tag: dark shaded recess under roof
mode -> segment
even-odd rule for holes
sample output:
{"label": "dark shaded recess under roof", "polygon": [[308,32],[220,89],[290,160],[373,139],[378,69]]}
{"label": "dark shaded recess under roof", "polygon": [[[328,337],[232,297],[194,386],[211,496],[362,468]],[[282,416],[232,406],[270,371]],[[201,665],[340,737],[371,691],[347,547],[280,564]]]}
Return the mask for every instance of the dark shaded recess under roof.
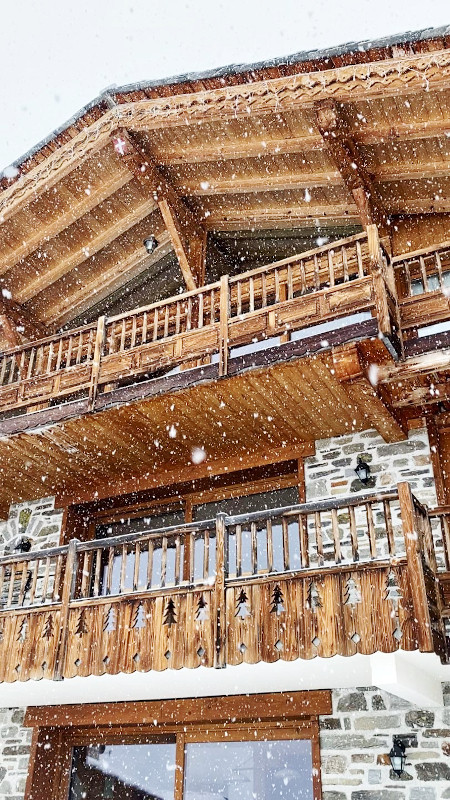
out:
{"label": "dark shaded recess under roof", "polygon": [[[233,275],[301,253],[331,241],[350,236],[363,230],[360,226],[311,227],[288,230],[278,229],[274,230],[219,232],[208,235],[208,242],[213,241],[217,250],[225,256],[222,260],[216,260],[209,247],[207,253],[206,283],[216,282],[223,273]],[[103,314],[112,316],[174,296],[186,290],[176,255],[172,252],[155,263],[147,270],[131,281],[118,288],[110,295],[65,325],[64,328],[74,328],[94,321]]]}
{"label": "dark shaded recess under roof", "polygon": [[[305,51],[252,64],[230,65],[201,72],[143,81],[118,87],[114,84],[107,88],[46,137],[13,162],[12,166],[26,168],[26,162],[72,126],[77,126],[78,121],[91,112],[91,116],[99,117],[113,105],[120,101],[127,102],[123,95],[141,91],[158,93],[158,88],[165,89],[164,94],[177,94],[188,90],[187,85],[199,82],[226,79],[235,75],[241,75],[244,82],[258,80],[257,73],[270,69],[279,69],[283,75],[283,67],[290,71],[297,65],[310,65],[308,69],[298,69],[299,72],[327,69],[334,66],[333,59],[345,60],[347,64],[364,62],[370,60],[366,54],[370,53],[370,58],[375,60],[389,57],[388,51],[394,47],[409,46],[415,51],[420,52],[420,41],[425,43],[435,40],[444,40],[446,46],[450,46],[450,42],[445,41],[450,37],[450,24],[440,27],[396,34],[378,39],[361,42],[352,42],[324,49]],[[0,170],[0,190],[8,187],[18,178],[6,179]],[[172,91],[167,91],[170,86]]]}

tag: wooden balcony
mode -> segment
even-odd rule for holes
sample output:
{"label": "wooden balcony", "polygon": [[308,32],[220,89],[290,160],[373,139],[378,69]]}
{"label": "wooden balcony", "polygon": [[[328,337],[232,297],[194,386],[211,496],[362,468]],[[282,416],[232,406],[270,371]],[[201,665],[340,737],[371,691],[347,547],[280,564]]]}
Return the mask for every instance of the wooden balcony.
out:
{"label": "wooden balcony", "polygon": [[404,331],[449,320],[450,314],[450,241],[393,258],[392,263],[396,278],[401,316],[401,324]]}
{"label": "wooden balcony", "polygon": [[395,491],[379,495],[326,501],[235,517],[219,515],[215,520],[141,534],[86,542],[72,540],[68,546],[1,559],[0,680],[6,682],[171,669],[209,667],[333,656],[416,650],[447,656],[434,544],[428,511],[412,495],[408,484],[401,483]]}
{"label": "wooden balcony", "polygon": [[355,236],[271,265],[229,278],[225,276],[217,283],[111,318],[101,317],[97,323],[24,345],[4,353],[0,360],[0,413],[7,416],[36,410],[77,398],[86,398],[88,410],[95,410],[98,396],[112,388],[190,364],[218,359],[220,376],[227,375],[229,354],[232,349],[265,339],[271,339],[307,327],[363,311],[370,312],[378,321],[379,331],[399,353],[398,320],[393,273],[373,225],[368,233]]}

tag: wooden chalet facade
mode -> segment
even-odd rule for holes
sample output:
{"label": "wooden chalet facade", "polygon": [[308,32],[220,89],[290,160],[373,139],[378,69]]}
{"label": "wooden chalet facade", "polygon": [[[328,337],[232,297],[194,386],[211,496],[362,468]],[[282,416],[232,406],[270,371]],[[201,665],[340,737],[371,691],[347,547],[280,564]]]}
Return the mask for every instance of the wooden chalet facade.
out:
{"label": "wooden chalet facade", "polygon": [[[4,517],[0,566],[0,705],[28,709],[15,740],[0,750],[0,790],[4,797],[59,798],[289,798],[377,800],[392,788],[400,800],[426,780],[435,798],[449,796],[450,701],[450,386],[450,29],[248,67],[107,91],[6,173],[0,182],[0,504]],[[388,771],[393,736],[426,741],[410,775]]]}

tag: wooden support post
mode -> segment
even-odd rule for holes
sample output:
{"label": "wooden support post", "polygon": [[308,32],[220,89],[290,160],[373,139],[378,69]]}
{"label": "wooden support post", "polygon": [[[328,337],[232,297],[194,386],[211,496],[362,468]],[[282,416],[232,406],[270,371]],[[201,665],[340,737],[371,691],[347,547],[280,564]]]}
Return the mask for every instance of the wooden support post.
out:
{"label": "wooden support post", "polygon": [[91,374],[91,382],[89,392],[89,396],[88,407],[91,412],[93,410],[98,391],[98,385],[101,363],[101,357],[103,352],[105,333],[105,316],[101,316],[98,320]]}
{"label": "wooden support post", "polygon": [[216,567],[215,590],[215,649],[214,668],[222,668],[226,666],[226,609],[225,582],[227,543],[226,541],[227,533],[225,522],[226,515],[223,513],[219,513],[216,518]]}
{"label": "wooden support post", "polygon": [[367,226],[368,245],[370,262],[370,268],[373,282],[377,315],[380,332],[388,337],[392,332],[385,278],[383,273],[380,248],[380,242],[376,225],[371,224]]}
{"label": "wooden support post", "polygon": [[69,631],[68,627],[70,606],[70,602],[73,596],[76,583],[77,569],[77,546],[79,543],[79,539],[72,539],[68,546],[64,576],[61,604],[61,614],[59,640],[57,646],[54,671],[53,680],[61,680],[63,676],[63,670]]}
{"label": "wooden support post", "polygon": [[227,374],[228,370],[228,331],[229,309],[229,276],[225,275],[221,277],[220,286],[220,305],[219,328],[219,376],[221,377]]}
{"label": "wooden support post", "polygon": [[437,500],[439,505],[446,505],[447,503],[445,482],[441,463],[440,440],[439,430],[436,423],[435,415],[428,410],[425,414],[426,425],[428,434],[430,448],[431,460],[433,470]]}
{"label": "wooden support post", "polygon": [[432,628],[424,576],[421,534],[417,524],[413,498],[410,485],[406,482],[398,483],[398,491],[403,533],[404,537],[410,588],[412,597],[414,616],[417,621],[417,635],[420,652],[434,652]]}

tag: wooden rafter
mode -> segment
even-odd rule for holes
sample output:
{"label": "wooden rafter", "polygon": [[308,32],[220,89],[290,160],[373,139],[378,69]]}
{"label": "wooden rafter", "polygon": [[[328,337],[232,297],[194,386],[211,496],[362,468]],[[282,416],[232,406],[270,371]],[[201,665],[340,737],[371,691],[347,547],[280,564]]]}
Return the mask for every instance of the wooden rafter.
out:
{"label": "wooden rafter", "polygon": [[336,102],[330,98],[317,104],[315,109],[318,128],[327,146],[328,152],[339,171],[357,207],[363,225],[376,224],[382,228],[386,226],[386,214],[375,186],[360,156],[351,134]]}
{"label": "wooden rafter", "polygon": [[188,290],[194,289],[204,284],[205,268],[206,231],[192,212],[179,196],[173,186],[165,177],[147,153],[142,154],[127,131],[121,130],[115,137],[114,141],[116,151],[140,184],[145,187],[158,204],[180,265],[181,270]]}

